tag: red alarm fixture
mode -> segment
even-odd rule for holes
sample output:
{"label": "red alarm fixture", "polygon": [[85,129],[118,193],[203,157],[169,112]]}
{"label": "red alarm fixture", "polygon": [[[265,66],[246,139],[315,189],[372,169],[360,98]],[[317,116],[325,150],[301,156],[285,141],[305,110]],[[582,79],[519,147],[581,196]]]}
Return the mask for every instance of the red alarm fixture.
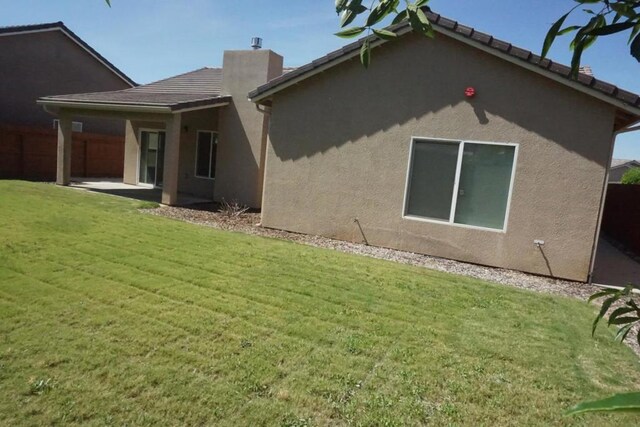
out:
{"label": "red alarm fixture", "polygon": [[473,98],[475,96],[476,92],[475,88],[471,87],[467,87],[465,90],[465,96],[469,98]]}

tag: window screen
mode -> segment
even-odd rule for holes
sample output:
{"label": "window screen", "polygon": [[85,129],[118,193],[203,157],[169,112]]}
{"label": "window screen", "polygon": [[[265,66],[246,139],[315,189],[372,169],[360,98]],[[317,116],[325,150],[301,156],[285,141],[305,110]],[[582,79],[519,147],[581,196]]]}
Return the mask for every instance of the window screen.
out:
{"label": "window screen", "polygon": [[516,146],[507,144],[487,144],[474,142],[456,141],[449,142],[426,140],[414,140],[407,191],[406,215],[447,222],[501,230],[504,226],[514,167]]}
{"label": "window screen", "polygon": [[450,217],[456,170],[459,145],[445,142],[416,141],[413,150],[413,158],[407,208],[407,213],[411,215],[448,221]]}

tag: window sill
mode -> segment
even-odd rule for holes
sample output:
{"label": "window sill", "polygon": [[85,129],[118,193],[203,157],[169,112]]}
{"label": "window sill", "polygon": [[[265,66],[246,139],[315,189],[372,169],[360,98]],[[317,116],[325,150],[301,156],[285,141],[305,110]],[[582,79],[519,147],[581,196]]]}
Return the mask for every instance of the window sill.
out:
{"label": "window sill", "polygon": [[447,221],[432,219],[411,215],[403,215],[402,218],[408,220],[437,224],[451,226],[476,230],[482,231],[486,231],[495,233],[506,234],[506,227],[502,229],[497,229],[485,227],[462,224]]}

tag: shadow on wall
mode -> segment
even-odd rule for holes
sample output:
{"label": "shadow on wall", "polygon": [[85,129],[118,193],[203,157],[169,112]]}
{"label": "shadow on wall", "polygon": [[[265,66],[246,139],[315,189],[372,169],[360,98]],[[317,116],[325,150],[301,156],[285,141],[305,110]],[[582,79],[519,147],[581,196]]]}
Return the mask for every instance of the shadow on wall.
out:
{"label": "shadow on wall", "polygon": [[234,101],[233,101],[220,112],[220,127],[221,137],[218,148],[216,167],[216,182],[215,197],[217,201],[223,198],[229,199],[231,194],[236,195],[242,195],[242,199],[253,200],[256,196],[250,191],[255,188],[255,183],[258,178],[259,170],[258,157],[260,153],[254,153],[248,136],[243,126],[241,118]]}
{"label": "shadow on wall", "polygon": [[[566,149],[600,164],[609,147],[584,143],[584,136],[599,137],[594,131],[603,130],[602,135],[608,145],[611,135],[606,129],[612,129],[614,108],[551,80],[445,36],[438,34],[435,41],[412,35],[374,49],[372,66],[365,70],[356,58],[275,95],[271,139],[275,152],[282,161],[310,156],[377,133],[390,131],[394,127],[407,125],[401,132],[416,131],[415,135],[448,138],[471,139],[506,142],[518,141],[529,132],[556,141]],[[472,85],[478,93],[473,99],[465,98],[464,90]],[[287,125],[277,126],[285,118]]]}

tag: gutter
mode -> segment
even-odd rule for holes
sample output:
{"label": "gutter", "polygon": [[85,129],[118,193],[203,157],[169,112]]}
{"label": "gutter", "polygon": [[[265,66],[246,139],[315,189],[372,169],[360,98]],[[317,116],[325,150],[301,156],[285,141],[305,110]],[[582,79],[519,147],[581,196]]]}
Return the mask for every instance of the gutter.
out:
{"label": "gutter", "polygon": [[151,104],[138,104],[140,105],[124,104],[98,103],[59,100],[43,99],[37,100],[37,104],[45,107],[49,111],[51,111],[47,108],[67,108],[89,110],[99,110],[108,111],[129,112],[156,113],[173,113],[171,107]]}

